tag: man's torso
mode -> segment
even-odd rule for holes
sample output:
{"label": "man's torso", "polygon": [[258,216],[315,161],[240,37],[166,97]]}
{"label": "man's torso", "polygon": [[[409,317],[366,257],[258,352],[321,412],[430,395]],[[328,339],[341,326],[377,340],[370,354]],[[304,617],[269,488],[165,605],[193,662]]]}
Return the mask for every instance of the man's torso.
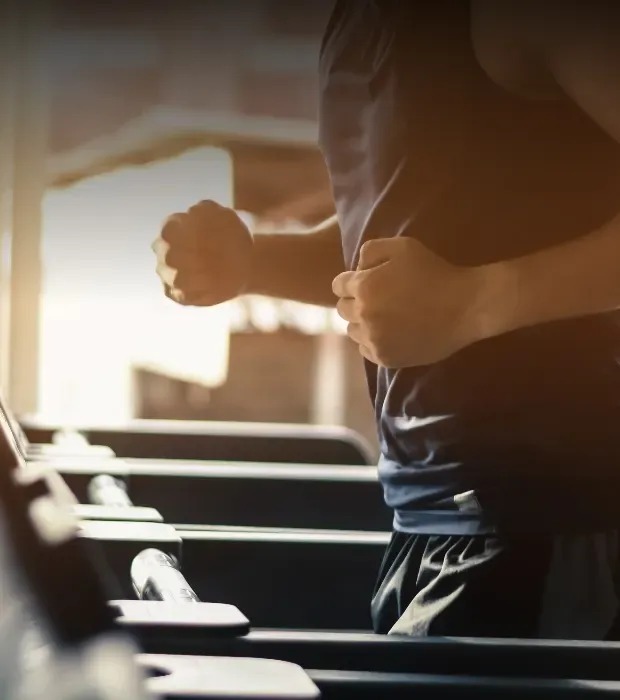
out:
{"label": "man's torso", "polygon": [[[620,149],[568,100],[528,101],[500,88],[481,70],[471,46],[468,2],[403,3],[396,0],[338,0],[327,29],[321,55],[321,145],[331,177],[347,265],[354,268],[361,244],[369,238],[410,235],[455,264],[476,265],[526,254],[587,234],[609,220],[620,209]],[[539,490],[539,508],[544,511],[548,500],[562,500],[557,484],[562,483],[571,509],[575,493],[594,472],[607,481],[620,469],[620,446],[615,436],[620,415],[620,332],[612,316],[549,324],[477,344],[432,367],[393,371],[366,365],[376,411],[383,456],[380,471],[388,504],[395,508],[397,526],[404,530],[457,533],[487,531],[495,526],[476,511],[481,499],[495,509],[527,511],[532,488]],[[474,490],[478,499],[462,498],[460,511],[453,497]]]}

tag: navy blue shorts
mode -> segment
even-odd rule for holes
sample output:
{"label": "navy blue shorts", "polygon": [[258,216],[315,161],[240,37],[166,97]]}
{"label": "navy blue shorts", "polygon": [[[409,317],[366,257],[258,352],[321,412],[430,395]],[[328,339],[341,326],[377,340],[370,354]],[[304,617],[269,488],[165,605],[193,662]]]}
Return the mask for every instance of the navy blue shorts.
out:
{"label": "navy blue shorts", "polygon": [[505,537],[479,536],[416,535],[394,532],[385,555],[373,597],[371,610],[375,632],[382,634],[401,634],[419,637],[432,636],[604,640],[620,640],[620,624],[617,620],[619,604],[619,536],[614,532],[578,535]]}

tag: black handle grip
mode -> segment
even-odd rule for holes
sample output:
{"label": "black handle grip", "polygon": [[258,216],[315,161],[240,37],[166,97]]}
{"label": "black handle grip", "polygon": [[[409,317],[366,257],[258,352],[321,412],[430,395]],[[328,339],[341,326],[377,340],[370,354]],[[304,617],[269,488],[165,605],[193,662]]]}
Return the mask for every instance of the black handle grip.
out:
{"label": "black handle grip", "polygon": [[174,602],[179,603],[193,603],[200,602],[198,597],[180,571],[174,558],[156,549],[147,549],[138,554],[132,562],[131,571],[132,585],[139,600]]}
{"label": "black handle grip", "polygon": [[110,507],[132,507],[133,504],[127,493],[125,485],[120,481],[108,475],[103,474],[95,477],[90,481],[88,488],[88,496],[89,500],[92,504]]}

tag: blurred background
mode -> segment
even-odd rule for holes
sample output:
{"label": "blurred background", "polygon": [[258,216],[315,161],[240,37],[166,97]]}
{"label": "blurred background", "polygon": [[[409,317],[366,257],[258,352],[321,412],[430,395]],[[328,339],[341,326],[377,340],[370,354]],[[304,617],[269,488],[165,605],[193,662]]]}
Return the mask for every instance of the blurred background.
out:
{"label": "blurred background", "polygon": [[150,246],[166,216],[209,197],[236,209],[254,230],[304,231],[333,213],[329,182],[317,144],[318,51],[332,0],[171,1],[86,3],[78,0],[55,0],[48,9],[29,4],[26,35],[13,41],[6,21],[0,79],[15,99],[3,102],[0,133],[2,212],[1,301],[5,308],[0,338],[4,390],[16,411],[51,418],[55,423],[123,421],[133,418],[151,418],[325,424],[350,426],[375,445],[373,418],[358,350],[347,339],[336,315],[329,310],[251,297],[210,309],[181,308],[166,300],[157,280]]}

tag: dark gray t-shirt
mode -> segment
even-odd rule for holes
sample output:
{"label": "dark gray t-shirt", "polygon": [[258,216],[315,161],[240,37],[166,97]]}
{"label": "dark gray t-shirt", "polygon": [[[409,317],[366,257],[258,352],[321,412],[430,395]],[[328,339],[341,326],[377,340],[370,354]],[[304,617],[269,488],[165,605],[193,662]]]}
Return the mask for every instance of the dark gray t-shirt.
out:
{"label": "dark gray t-shirt", "polygon": [[[470,39],[468,1],[400,2],[396,0],[338,0],[326,30],[320,60],[321,90],[320,141],[331,178],[347,265],[354,269],[362,242],[375,237],[412,236],[454,264],[477,265],[524,255],[587,234],[610,220],[620,209],[620,147],[569,100],[527,101],[493,84],[476,61]],[[491,532],[499,528],[549,530],[598,528],[617,518],[620,489],[620,333],[613,315],[545,324],[476,344],[435,365],[391,371],[367,363],[368,382],[375,409],[382,454],[379,470],[387,502],[395,511],[395,528],[405,532],[461,534]]]}

